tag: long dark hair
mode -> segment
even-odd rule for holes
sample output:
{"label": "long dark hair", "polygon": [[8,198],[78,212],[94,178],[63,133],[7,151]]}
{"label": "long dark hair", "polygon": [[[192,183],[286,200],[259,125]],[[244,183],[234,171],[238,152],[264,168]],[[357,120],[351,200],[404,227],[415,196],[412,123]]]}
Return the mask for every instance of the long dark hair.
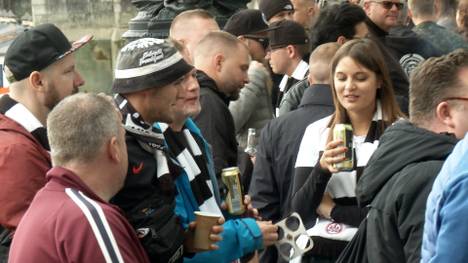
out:
{"label": "long dark hair", "polygon": [[[330,76],[330,83],[332,91],[335,109],[335,112],[329,126],[332,130],[337,123],[349,123],[350,121],[346,110],[339,102],[335,88],[334,77],[337,65],[344,57],[349,57],[369,70],[375,73],[381,81],[381,88],[376,91],[376,100],[380,101],[382,109],[383,119],[382,125],[392,123],[403,115],[396,101],[393,86],[389,75],[389,71],[385,63],[382,53],[376,44],[370,39],[365,38],[363,39],[358,39],[347,42],[339,49],[333,58],[331,65]],[[329,141],[332,139],[329,135]]]}

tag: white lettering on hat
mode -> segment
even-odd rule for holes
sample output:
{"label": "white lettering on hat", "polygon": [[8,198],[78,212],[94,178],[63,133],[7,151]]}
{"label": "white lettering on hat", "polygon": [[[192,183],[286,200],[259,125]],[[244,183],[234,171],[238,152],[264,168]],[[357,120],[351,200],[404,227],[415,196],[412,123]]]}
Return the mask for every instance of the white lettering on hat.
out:
{"label": "white lettering on hat", "polygon": [[152,38],[144,38],[136,40],[132,42],[131,42],[122,48],[121,52],[126,52],[131,51],[135,49],[140,49],[147,48],[151,46],[164,43],[164,40],[160,39]]}
{"label": "white lettering on hat", "polygon": [[167,58],[162,60],[157,63],[150,64],[143,66],[138,66],[137,68],[121,69],[115,69],[115,79],[123,79],[143,76],[165,69],[175,64],[184,58],[182,56],[179,52],[177,52]]}
{"label": "white lettering on hat", "polygon": [[151,50],[144,52],[142,56],[139,61],[139,66],[140,66],[152,63],[155,64],[159,61],[164,58],[164,54],[161,48],[156,50]]}
{"label": "white lettering on hat", "polygon": [[291,4],[288,4],[284,6],[284,10],[293,10],[293,8]]}

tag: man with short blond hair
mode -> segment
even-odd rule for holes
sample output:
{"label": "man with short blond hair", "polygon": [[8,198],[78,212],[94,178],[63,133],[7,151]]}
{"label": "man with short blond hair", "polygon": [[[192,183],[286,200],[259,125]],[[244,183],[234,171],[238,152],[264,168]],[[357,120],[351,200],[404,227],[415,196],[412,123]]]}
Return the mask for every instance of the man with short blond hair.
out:
{"label": "man with short blond hair", "polygon": [[204,136],[213,148],[213,153],[215,172],[219,177],[222,169],[233,166],[237,166],[237,144],[235,133],[234,121],[228,107],[230,101],[238,99],[240,91],[248,81],[248,71],[250,60],[249,50],[239,39],[228,33],[220,31],[210,33],[203,39],[199,43],[194,52],[194,64],[198,71],[197,78],[201,88],[200,93],[201,111],[194,119],[196,123],[200,128]]}
{"label": "man with short blond hair", "polygon": [[293,20],[300,24],[304,26],[305,29],[310,30],[313,25],[315,21],[316,15],[319,11],[318,12],[318,7],[315,1],[316,0],[291,0],[292,3],[294,8]]}
{"label": "man with short blond hair", "polygon": [[201,9],[196,9],[192,10],[188,10],[181,13],[174,18],[171,24],[169,32],[170,37],[184,44],[187,48],[190,55],[192,57],[195,48],[199,41],[207,34],[212,31],[220,30],[220,29],[214,17],[208,11]]}
{"label": "man with short blond hair", "polygon": [[37,262],[138,262],[145,263],[149,262],[135,231],[118,208],[108,202],[123,187],[128,166],[125,131],[121,124],[121,116],[110,99],[94,94],[76,94],[65,99],[54,108],[47,118],[48,135],[51,147],[51,155],[54,167],[47,174],[47,184],[38,192],[16,230],[11,249],[9,263]]}

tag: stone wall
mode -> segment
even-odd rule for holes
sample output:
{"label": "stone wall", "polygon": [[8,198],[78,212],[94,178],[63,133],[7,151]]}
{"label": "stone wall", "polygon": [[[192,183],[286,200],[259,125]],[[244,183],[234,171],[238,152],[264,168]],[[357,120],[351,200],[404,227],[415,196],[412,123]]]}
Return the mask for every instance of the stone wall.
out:
{"label": "stone wall", "polygon": [[105,92],[109,93],[112,81],[112,72],[116,55],[119,48],[123,45],[123,41],[120,37],[128,28],[128,21],[136,15],[136,9],[131,5],[130,0],[31,0],[32,12],[34,24],[53,23],[59,27],[71,41],[77,40],[82,36],[88,34],[94,35],[94,40],[89,44],[85,46],[75,53],[78,69],[82,74],[86,82],[82,90],[87,91]]}
{"label": "stone wall", "polygon": [[21,18],[24,14],[28,13],[31,14],[31,0],[0,0],[0,8],[5,10],[7,11],[11,10],[17,17],[17,18]]}

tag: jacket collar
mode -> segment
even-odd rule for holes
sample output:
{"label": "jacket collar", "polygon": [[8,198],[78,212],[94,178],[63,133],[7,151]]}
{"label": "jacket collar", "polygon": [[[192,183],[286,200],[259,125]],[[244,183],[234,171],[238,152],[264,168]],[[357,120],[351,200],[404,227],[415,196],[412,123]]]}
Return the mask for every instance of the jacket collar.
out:
{"label": "jacket collar", "polygon": [[229,105],[230,100],[228,96],[227,96],[219,90],[215,81],[204,72],[200,70],[197,70],[197,79],[199,83],[201,89],[208,89],[213,91],[217,96],[221,98],[226,105]]}
{"label": "jacket collar", "polygon": [[431,21],[425,21],[417,25],[415,25],[414,29],[421,29],[425,28],[424,29],[428,28],[430,29],[438,27],[442,27],[438,25],[435,22]]}
{"label": "jacket collar", "polygon": [[333,106],[333,99],[332,95],[331,88],[328,84],[314,84],[304,90],[304,94],[301,100],[299,107],[303,107],[313,105],[320,105]]}
{"label": "jacket collar", "polygon": [[365,22],[368,27],[368,28],[372,35],[379,38],[386,37],[388,34],[389,33],[385,31],[375,24],[371,19],[367,18]]}
{"label": "jacket collar", "polygon": [[102,199],[96,194],[73,172],[65,168],[61,167],[54,167],[47,172],[46,177],[47,181],[53,185],[56,184],[60,185],[66,188],[72,188],[77,190],[83,192],[83,194],[94,200],[104,203],[109,203]]}
{"label": "jacket collar", "polygon": [[303,80],[307,75],[309,68],[308,63],[307,63],[304,61],[302,59],[296,67],[291,76],[285,75],[283,77],[279,85],[280,89],[283,90],[284,90],[286,86],[289,79],[291,78],[295,79],[299,81]]}
{"label": "jacket collar", "polygon": [[47,135],[47,130],[37,118],[22,104],[16,101],[7,94],[0,97],[0,113],[12,120],[23,128],[38,141],[41,146],[48,151],[50,150]]}

